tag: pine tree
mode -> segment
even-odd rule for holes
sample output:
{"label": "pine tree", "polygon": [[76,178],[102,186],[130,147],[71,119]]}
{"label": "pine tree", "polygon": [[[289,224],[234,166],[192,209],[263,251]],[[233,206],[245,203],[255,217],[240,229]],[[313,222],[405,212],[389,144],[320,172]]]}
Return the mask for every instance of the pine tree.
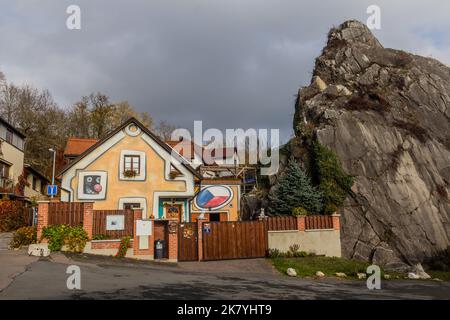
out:
{"label": "pine tree", "polygon": [[322,208],[322,196],[321,192],[311,185],[310,179],[308,177],[297,162],[292,157],[288,163],[284,176],[279,180],[278,188],[273,195],[269,196],[270,203],[269,210],[270,214],[291,214],[294,208],[302,207],[310,213],[316,214],[320,212]]}

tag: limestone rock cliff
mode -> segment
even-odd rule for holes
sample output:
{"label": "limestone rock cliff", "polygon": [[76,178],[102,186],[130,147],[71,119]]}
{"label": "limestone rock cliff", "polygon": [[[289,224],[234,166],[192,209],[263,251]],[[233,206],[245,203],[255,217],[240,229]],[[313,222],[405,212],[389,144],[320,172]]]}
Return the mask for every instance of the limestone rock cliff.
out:
{"label": "limestone rock cliff", "polygon": [[450,207],[448,194],[450,172],[450,69],[438,61],[383,47],[366,26],[358,21],[348,21],[329,32],[327,45],[316,61],[311,85],[299,90],[294,122],[297,140],[301,140],[305,128],[310,128],[316,138],[336,152],[346,171],[355,177],[352,193],[346,201],[342,219],[342,234],[343,254],[348,257],[359,258],[395,268],[419,262],[450,246]]}

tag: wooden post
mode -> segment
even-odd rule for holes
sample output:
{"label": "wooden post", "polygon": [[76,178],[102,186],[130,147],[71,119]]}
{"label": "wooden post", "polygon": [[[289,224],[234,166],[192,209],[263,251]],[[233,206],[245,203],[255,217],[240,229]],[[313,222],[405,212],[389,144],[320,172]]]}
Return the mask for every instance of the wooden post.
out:
{"label": "wooden post", "polygon": [[37,239],[39,242],[42,235],[42,232],[44,227],[48,226],[48,219],[49,201],[38,201],[38,210],[37,235]]}
{"label": "wooden post", "polygon": [[206,220],[205,218],[203,219],[199,218],[201,219],[197,219],[197,229],[198,234],[197,238],[198,256],[198,260],[201,261],[203,260],[203,229],[202,231],[203,226],[203,222],[207,221]]}
{"label": "wooden post", "polygon": [[84,202],[83,205],[83,228],[84,230],[87,234],[89,239],[92,239],[93,235],[93,221],[94,217],[93,206],[94,202]]}

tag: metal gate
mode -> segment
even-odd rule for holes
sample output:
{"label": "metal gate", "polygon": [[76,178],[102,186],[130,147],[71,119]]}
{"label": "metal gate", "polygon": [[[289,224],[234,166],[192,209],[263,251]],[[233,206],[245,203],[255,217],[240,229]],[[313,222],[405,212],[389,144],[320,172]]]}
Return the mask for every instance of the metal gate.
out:
{"label": "metal gate", "polygon": [[180,223],[178,230],[178,261],[198,261],[198,239],[197,222],[190,222],[188,223]]}
{"label": "metal gate", "polygon": [[202,230],[203,234],[203,260],[219,260],[228,259],[251,258],[265,257],[268,249],[268,233],[265,223],[261,221],[237,221],[235,222],[204,222]]}

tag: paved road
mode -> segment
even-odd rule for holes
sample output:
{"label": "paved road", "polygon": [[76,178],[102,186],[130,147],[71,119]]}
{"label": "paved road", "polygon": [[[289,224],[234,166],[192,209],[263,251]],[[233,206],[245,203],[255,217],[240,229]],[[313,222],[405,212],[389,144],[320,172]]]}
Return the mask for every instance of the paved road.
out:
{"label": "paved road", "polygon": [[[53,254],[51,258],[40,258],[34,261],[28,261],[23,272],[16,275],[13,282],[0,289],[0,299],[350,299],[450,299],[450,283],[427,281],[392,280],[382,282],[382,290],[371,291],[366,288],[365,282],[334,279],[316,280],[292,278],[278,274],[264,259],[193,263],[181,263],[177,265],[142,262],[119,261],[104,257],[82,256],[67,256],[60,254]],[[68,290],[66,286],[67,275],[66,268],[73,264],[81,268],[81,290]],[[17,257],[25,252],[4,251],[0,252],[0,261],[2,268],[8,255]]]}

